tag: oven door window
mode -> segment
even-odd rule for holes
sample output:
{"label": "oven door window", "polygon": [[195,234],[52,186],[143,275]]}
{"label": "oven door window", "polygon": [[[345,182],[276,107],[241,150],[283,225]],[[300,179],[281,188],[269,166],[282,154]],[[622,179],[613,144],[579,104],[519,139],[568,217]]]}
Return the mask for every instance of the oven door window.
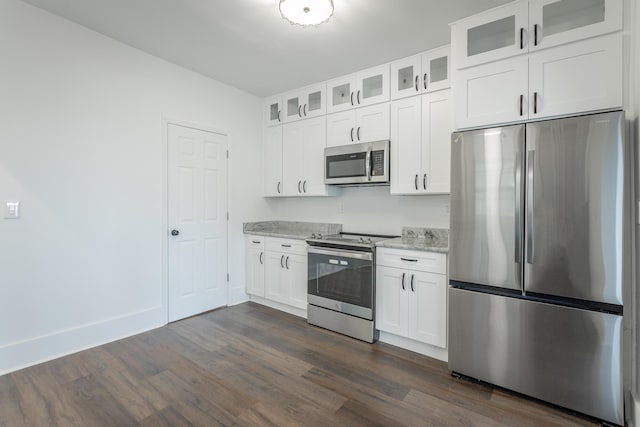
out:
{"label": "oven door window", "polygon": [[309,253],[309,275],[308,288],[309,294],[366,308],[373,309],[373,273],[371,261],[335,256],[331,256]]}
{"label": "oven door window", "polygon": [[327,179],[336,178],[361,177],[366,175],[366,153],[362,152],[363,153],[356,153],[340,155],[328,156],[326,158],[326,167]]}

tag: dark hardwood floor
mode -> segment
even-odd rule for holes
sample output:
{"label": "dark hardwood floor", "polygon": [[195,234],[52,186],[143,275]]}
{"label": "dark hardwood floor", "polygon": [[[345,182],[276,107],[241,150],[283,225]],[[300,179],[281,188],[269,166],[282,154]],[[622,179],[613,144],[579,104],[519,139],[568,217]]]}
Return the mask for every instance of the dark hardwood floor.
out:
{"label": "dark hardwood floor", "polygon": [[523,426],[564,426],[597,424],[592,420],[573,415],[567,411],[478,383],[452,378],[445,363],[381,343],[371,345],[307,325],[306,321],[253,303],[247,303],[194,317],[142,334],[78,353],[0,377],[0,426],[177,426],[190,425],[293,426],[423,426],[442,425]]}

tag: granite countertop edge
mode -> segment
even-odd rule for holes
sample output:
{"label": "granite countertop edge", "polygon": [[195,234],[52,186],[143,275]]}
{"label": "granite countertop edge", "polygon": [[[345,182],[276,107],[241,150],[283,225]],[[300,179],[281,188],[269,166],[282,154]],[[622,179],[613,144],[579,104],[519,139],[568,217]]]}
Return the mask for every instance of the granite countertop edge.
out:
{"label": "granite countertop edge", "polygon": [[251,235],[269,237],[282,238],[298,240],[305,240],[311,237],[311,233],[307,233],[293,234],[290,232],[286,232],[268,231],[270,232],[262,231],[245,231],[244,234],[247,235]]}
{"label": "granite countertop edge", "polygon": [[428,252],[442,253],[449,254],[449,249],[448,245],[440,245],[420,239],[409,239],[401,237],[381,241],[376,244],[376,247],[380,247],[398,249],[414,250]]}

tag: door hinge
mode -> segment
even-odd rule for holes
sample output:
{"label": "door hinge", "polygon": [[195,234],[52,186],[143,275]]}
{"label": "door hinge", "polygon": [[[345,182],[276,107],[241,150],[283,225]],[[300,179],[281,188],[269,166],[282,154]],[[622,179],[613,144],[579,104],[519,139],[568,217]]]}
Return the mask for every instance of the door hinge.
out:
{"label": "door hinge", "polygon": [[226,158],[229,159],[229,150],[226,150]]}
{"label": "door hinge", "polygon": [[229,277],[230,279],[229,273],[227,273],[227,282],[229,282]]}
{"label": "door hinge", "polygon": [[227,212],[227,216],[226,214],[227,220],[227,222],[230,218],[230,215],[228,211]]}

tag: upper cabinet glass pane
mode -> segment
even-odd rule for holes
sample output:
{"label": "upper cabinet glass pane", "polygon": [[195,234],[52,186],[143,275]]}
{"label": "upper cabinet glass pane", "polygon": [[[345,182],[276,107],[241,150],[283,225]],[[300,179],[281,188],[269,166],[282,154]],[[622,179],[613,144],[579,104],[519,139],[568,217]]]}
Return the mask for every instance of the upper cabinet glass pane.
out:
{"label": "upper cabinet glass pane", "polygon": [[279,107],[278,103],[272,103],[274,104],[270,104],[269,113],[269,117],[271,121],[275,121],[278,120],[279,108]]}
{"label": "upper cabinet glass pane", "polygon": [[447,55],[442,57],[436,58],[430,61],[430,80],[432,83],[435,82],[447,80],[448,77],[447,72],[448,59]]}
{"label": "upper cabinet glass pane", "polygon": [[365,99],[381,95],[383,90],[383,75],[380,74],[378,75],[366,78],[363,81],[363,99]]}
{"label": "upper cabinet glass pane", "polygon": [[407,66],[409,67],[402,68],[398,70],[398,91],[407,90],[405,89],[413,88],[414,84],[414,66]]}
{"label": "upper cabinet glass pane", "polygon": [[471,56],[514,45],[516,34],[516,17],[514,15],[484,24],[467,30],[467,55]]}
{"label": "upper cabinet glass pane", "polygon": [[562,0],[548,4],[543,7],[543,31],[544,36],[549,36],[578,28],[587,26],[605,21],[605,0]]}
{"label": "upper cabinet glass pane", "polygon": [[321,91],[315,91],[317,92],[310,93],[308,97],[308,110],[311,111],[320,110],[322,107]]}
{"label": "upper cabinet glass pane", "polygon": [[290,117],[294,116],[299,115],[299,101],[298,97],[296,97],[287,100],[287,116]]}
{"label": "upper cabinet glass pane", "polygon": [[342,85],[334,87],[332,90],[332,105],[339,105],[350,102],[350,97],[351,91],[349,82]]}

